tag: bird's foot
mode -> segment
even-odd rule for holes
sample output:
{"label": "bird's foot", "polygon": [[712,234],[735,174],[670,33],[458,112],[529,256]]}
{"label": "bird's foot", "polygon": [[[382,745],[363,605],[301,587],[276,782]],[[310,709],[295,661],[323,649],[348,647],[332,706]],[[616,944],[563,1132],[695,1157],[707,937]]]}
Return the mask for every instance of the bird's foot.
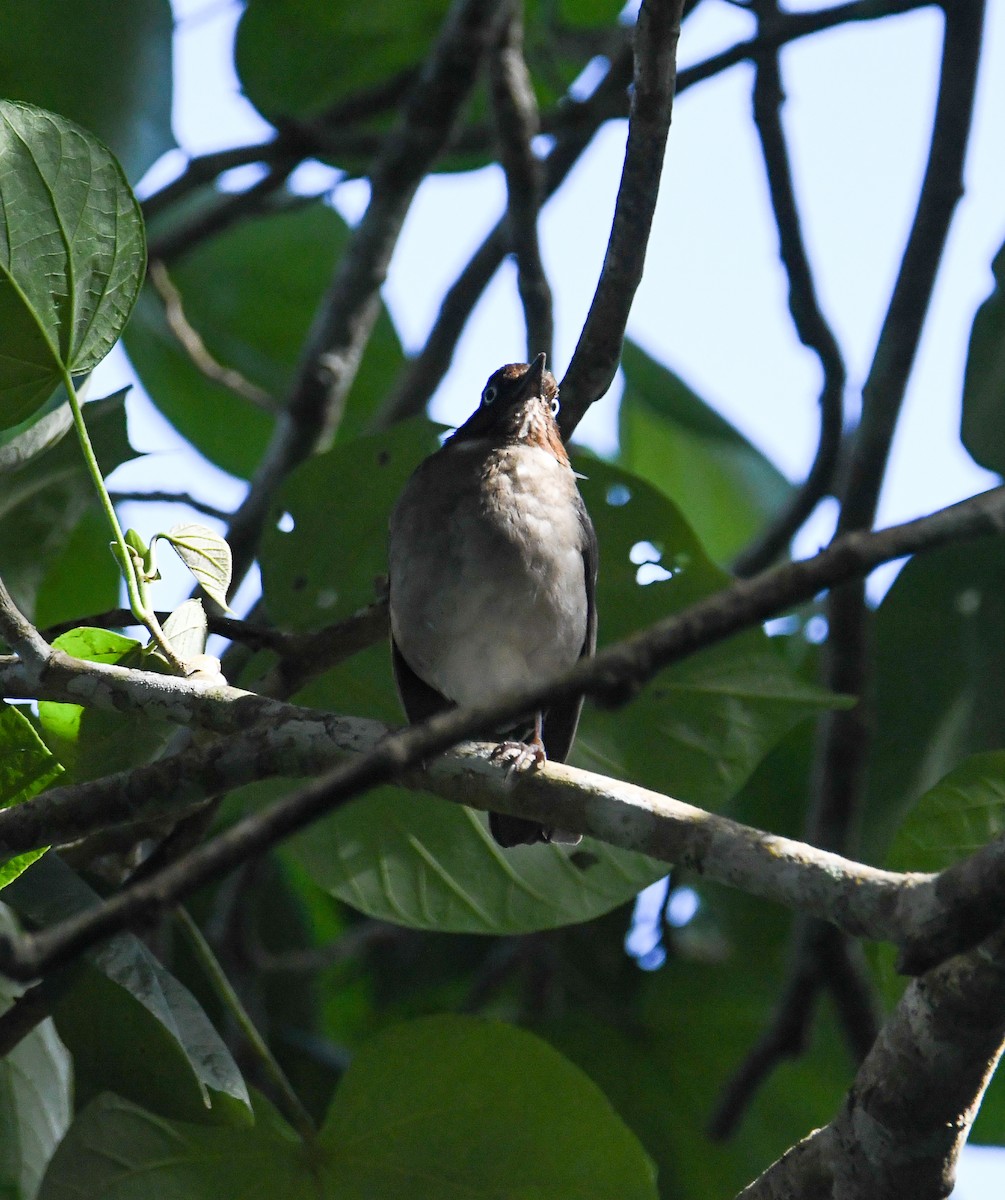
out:
{"label": "bird's foot", "polygon": [[542,767],[547,761],[547,756],[543,743],[537,739],[529,742],[511,741],[503,741],[497,745],[490,756],[491,761],[498,762],[506,767],[508,773],[515,773]]}

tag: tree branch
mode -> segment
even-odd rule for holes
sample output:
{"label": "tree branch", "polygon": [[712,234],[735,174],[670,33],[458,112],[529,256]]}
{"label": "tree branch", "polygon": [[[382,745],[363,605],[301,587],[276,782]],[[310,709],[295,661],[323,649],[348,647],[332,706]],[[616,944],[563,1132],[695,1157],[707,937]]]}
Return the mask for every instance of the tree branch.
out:
{"label": "tree branch", "polygon": [[958,1158],[1000,1054],[1005,1033],[1005,935],[1000,931],[976,948],[945,962],[911,983],[882,1029],[834,1120],[789,1152],[743,1192],[736,1200],[774,1200],[794,1196],[817,1196],[845,1200],[917,1200],[921,1197],[946,1197],[952,1189]]}
{"label": "tree branch", "polygon": [[[422,412],[449,369],[454,349],[472,311],[509,249],[505,219],[493,228],[443,299],[437,319],[423,349],[411,361],[373,424],[379,429]],[[606,120],[628,117],[627,90],[632,78],[632,55],[627,53],[613,59],[605,77],[587,100],[564,102],[560,121],[543,120],[544,129],[555,134],[557,141],[545,160],[544,199],[551,198]],[[770,33],[740,43],[678,73],[675,95],[751,58],[764,49],[774,48],[847,22],[871,20],[931,5],[935,0],[896,0],[880,9],[870,0],[858,0],[815,12],[784,14]]]}
{"label": "tree branch", "polygon": [[[264,813],[254,814],[86,916],[19,941],[2,943],[3,969],[16,977],[31,977],[123,925],[144,922],[197,887],[267,849],[320,815],[372,786],[395,779],[481,730],[501,727],[559,698],[588,693],[621,703],[664,666],[884,561],[965,536],[1005,530],[1005,487],[878,534],[848,534],[811,561],[785,564],[732,587],[574,667],[568,674],[481,709],[456,709],[386,737]],[[638,788],[597,778],[586,801],[576,786],[551,790],[548,780],[568,778],[569,767],[552,766],[514,781],[494,764],[457,754],[407,778],[463,802],[542,820],[712,873],[709,856],[717,863],[715,878],[783,902],[796,895],[800,909],[831,920],[850,932],[898,941],[905,966],[914,968],[987,932],[1005,898],[1005,843],[994,843],[939,877],[907,877],[915,897],[909,931],[901,909],[891,915],[890,888],[906,878],[854,864],[806,847],[738,826]],[[56,650],[42,677],[38,696],[121,708],[126,696],[156,715],[225,732],[250,731],[263,762],[273,747],[288,768],[291,749],[315,759],[338,748],[364,748],[376,726],[282,704],[231,688],[97,664],[81,664]],[[0,839],[11,851],[33,820],[32,844],[51,839],[61,797],[55,789],[0,815]],[[197,752],[188,762],[215,773],[217,787],[231,786],[218,761],[223,753],[235,755],[241,771],[254,770],[253,755],[238,742]],[[159,762],[131,773],[128,781],[141,797],[166,794],[165,778],[156,786],[143,772],[169,772],[174,768]],[[0,661],[0,680],[7,695],[18,695],[26,686],[19,662]],[[850,896],[833,890],[842,869],[855,876]],[[694,825],[697,841],[681,844],[680,828]],[[948,900],[964,913],[964,924],[946,915]],[[682,823],[652,819],[671,810],[683,816]],[[98,783],[78,786],[77,795],[95,795]],[[200,779],[198,792],[212,791],[213,779]],[[487,777],[473,789],[471,771]],[[751,863],[770,865],[770,879]]]}
{"label": "tree branch", "polygon": [[[749,575],[769,565],[779,556],[831,486],[837,464],[843,425],[843,400],[846,372],[841,350],[818,301],[811,265],[804,243],[781,112],[784,99],[777,49],[757,54],[753,107],[779,241],[780,255],[789,283],[789,307],[799,340],[816,354],[824,378],[819,398],[820,428],[816,456],[804,483],[753,544],[733,564],[738,574]],[[758,34],[767,36],[779,19],[777,0],[758,0]]]}
{"label": "tree branch", "polygon": [[562,405],[558,419],[563,437],[567,442],[590,405],[607,391],[618,368],[629,311],[643,271],[646,250],[658,193],[671,117],[676,75],[676,54],[683,0],[643,0],[636,27],[634,80],[625,157],[609,242],[596,292],[569,367],[561,383]]}
{"label": "tree branch", "polygon": [[52,649],[31,623],[19,611],[2,580],[0,578],[0,638],[15,652],[24,664],[29,678],[36,678],[44,669],[52,653]]}
{"label": "tree branch", "polygon": [[527,361],[543,351],[551,362],[553,335],[552,298],[541,255],[537,226],[543,179],[542,165],[533,151],[532,142],[540,129],[539,113],[530,75],[523,53],[523,24],[521,8],[517,5],[505,27],[490,64],[491,93],[501,161],[506,178],[508,199],[507,218],[508,240],[516,259],[518,274],[518,288],[523,307],[527,334]]}

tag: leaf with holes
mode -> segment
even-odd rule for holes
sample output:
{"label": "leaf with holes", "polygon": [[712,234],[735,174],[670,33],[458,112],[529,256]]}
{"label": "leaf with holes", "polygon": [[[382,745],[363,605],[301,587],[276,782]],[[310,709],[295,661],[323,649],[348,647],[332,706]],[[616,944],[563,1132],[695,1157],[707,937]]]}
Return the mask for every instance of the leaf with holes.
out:
{"label": "leaf with holes", "polygon": [[102,360],[120,335],[138,294],[145,260],[143,225],[137,203],[115,158],[96,138],[68,120],[26,104],[0,100],[0,327],[4,335],[4,354],[0,358],[0,429],[19,424],[41,408],[65,375],[86,373]]}

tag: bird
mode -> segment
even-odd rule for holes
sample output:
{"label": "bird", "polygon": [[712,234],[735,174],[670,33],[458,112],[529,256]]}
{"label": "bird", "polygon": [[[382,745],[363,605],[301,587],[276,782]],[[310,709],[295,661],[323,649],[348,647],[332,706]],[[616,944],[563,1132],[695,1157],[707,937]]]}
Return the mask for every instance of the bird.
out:
{"label": "bird", "polygon": [[[475,411],[409,478],[392,512],[389,525],[388,570],[392,663],[398,694],[408,720],[415,723],[454,706],[481,705],[571,668],[579,658],[594,653],[597,633],[597,539],[557,424],[558,386],[541,353],[531,363],[504,364],[488,378]],[[565,760],[574,743],[583,697],[554,702],[521,727],[484,732],[501,739],[496,754],[513,771]],[[580,836],[517,817],[490,812],[488,825],[497,843],[506,848],[543,842],[576,845]]]}

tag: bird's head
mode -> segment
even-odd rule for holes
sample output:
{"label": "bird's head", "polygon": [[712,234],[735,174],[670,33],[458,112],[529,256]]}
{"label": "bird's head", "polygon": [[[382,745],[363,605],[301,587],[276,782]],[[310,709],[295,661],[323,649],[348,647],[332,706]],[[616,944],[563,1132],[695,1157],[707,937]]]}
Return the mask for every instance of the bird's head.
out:
{"label": "bird's head", "polygon": [[448,445],[476,441],[489,441],[496,445],[536,444],[564,462],[569,460],[555,419],[559,410],[558,388],[555,378],[545,367],[546,356],[542,352],[531,364],[515,363],[502,366],[489,377],[483,390],[479,407],[448,441]]}

